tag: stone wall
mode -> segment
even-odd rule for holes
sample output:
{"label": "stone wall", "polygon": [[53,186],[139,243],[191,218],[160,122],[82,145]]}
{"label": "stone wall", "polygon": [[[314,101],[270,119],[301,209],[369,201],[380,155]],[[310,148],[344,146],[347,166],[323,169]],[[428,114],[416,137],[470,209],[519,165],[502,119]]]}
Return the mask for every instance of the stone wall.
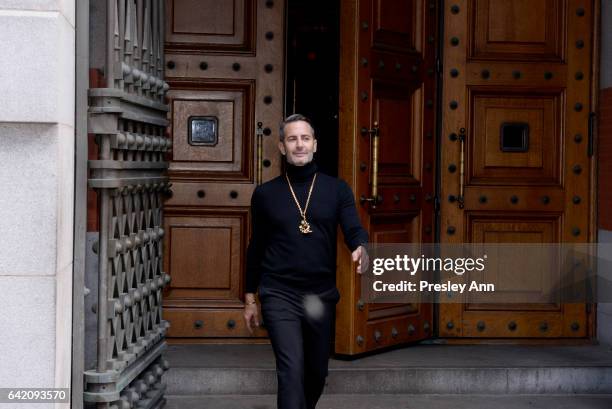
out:
{"label": "stone wall", "polygon": [[[0,386],[5,387],[70,387],[71,357],[73,235],[74,212],[75,0],[0,0],[0,47],[3,61],[0,65],[0,93],[3,99],[0,114],[0,187],[0,287],[2,294],[0,313],[0,361]],[[19,404],[20,408],[70,407],[69,405]]]}

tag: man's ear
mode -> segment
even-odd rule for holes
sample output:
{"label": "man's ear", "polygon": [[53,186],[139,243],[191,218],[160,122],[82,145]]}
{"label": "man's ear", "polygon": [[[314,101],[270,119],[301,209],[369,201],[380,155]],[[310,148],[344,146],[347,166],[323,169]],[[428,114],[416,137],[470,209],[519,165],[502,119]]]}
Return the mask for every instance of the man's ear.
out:
{"label": "man's ear", "polygon": [[279,141],[278,143],[278,147],[280,151],[283,156],[286,155],[286,151],[284,145],[282,141]]}
{"label": "man's ear", "polygon": [[313,153],[316,153],[317,151],[317,140],[315,137],[314,142],[313,149]]}

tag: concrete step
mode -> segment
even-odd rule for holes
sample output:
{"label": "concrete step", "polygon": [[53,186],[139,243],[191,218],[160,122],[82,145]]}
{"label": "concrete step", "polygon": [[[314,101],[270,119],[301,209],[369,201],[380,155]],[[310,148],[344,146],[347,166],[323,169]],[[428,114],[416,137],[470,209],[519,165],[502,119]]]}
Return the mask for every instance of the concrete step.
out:
{"label": "concrete step", "polygon": [[[563,395],[517,395],[513,396],[485,395],[408,395],[402,394],[362,395],[324,394],[317,405],[317,409],[430,409],[552,409],[610,409],[612,405],[612,395],[575,395],[571,396]],[[225,395],[197,396],[184,396],[168,395],[165,409],[276,409],[276,395]]]}
{"label": "concrete step", "polygon": [[[349,361],[330,359],[330,372],[325,390],[325,394],[361,394],[368,395],[391,394],[463,394],[467,395],[568,394],[612,394],[612,350],[598,346],[469,346],[417,345]],[[171,366],[165,377],[168,395],[192,396],[225,395],[274,395],[276,391],[276,376],[273,353],[269,345],[191,345],[187,346],[171,346],[165,355]]]}

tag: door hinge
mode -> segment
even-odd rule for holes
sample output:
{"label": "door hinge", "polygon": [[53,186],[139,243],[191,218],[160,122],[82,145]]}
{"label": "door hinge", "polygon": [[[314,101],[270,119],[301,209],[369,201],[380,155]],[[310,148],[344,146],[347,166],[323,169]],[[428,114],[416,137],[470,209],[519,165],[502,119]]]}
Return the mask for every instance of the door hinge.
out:
{"label": "door hinge", "polygon": [[440,209],[440,203],[439,196],[435,195],[437,196],[434,196],[434,211],[435,213],[439,213]]}

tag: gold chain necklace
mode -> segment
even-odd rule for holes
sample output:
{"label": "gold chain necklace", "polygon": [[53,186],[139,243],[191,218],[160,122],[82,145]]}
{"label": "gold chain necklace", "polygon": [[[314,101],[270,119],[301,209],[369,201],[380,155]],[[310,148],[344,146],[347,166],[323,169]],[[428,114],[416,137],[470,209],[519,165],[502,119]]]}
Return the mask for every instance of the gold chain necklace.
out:
{"label": "gold chain necklace", "polygon": [[303,211],[301,207],[293,189],[289,178],[287,172],[285,175],[293,198],[296,204],[301,215],[302,219],[299,225],[299,229],[302,234],[308,234],[312,232],[310,225],[306,219],[306,214],[309,204],[311,196],[317,175],[316,172],[311,183],[309,190],[307,200]]}

